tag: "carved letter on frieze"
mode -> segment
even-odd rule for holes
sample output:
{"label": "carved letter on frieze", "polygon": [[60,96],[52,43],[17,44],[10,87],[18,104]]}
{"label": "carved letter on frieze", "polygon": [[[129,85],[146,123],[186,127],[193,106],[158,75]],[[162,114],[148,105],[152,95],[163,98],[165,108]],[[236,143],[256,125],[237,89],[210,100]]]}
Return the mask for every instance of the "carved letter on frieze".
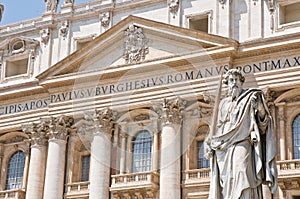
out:
{"label": "carved letter on frieze", "polygon": [[65,39],[68,33],[69,27],[69,21],[65,21],[61,23],[59,29],[60,35]]}
{"label": "carved letter on frieze", "polygon": [[130,25],[128,29],[125,32],[124,48],[124,52],[123,56],[125,60],[126,63],[136,63],[140,62],[144,60],[146,55],[149,53],[148,44],[148,38],[147,40],[143,33],[142,28],[136,27],[134,25]]}
{"label": "carved letter on frieze", "polygon": [[40,31],[41,42],[45,45],[48,43],[50,34],[50,30],[51,29],[47,28]]}
{"label": "carved letter on frieze", "polygon": [[110,22],[110,12],[105,12],[101,14],[100,13],[100,17],[101,25],[104,27],[108,27]]}
{"label": "carved letter on frieze", "polygon": [[173,17],[174,19],[178,11],[179,7],[179,0],[168,0],[168,4],[170,13],[174,16]]}

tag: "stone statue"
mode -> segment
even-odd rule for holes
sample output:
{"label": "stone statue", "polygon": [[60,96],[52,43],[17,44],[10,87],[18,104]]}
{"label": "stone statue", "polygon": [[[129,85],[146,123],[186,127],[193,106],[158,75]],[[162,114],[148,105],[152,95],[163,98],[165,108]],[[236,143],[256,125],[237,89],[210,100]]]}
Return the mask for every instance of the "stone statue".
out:
{"label": "stone statue", "polygon": [[1,22],[4,10],[4,6],[0,1],[0,20]]}
{"label": "stone statue", "polygon": [[209,199],[263,199],[262,188],[262,184],[268,185],[272,194],[276,193],[277,185],[277,171],[275,158],[276,154],[276,146],[273,131],[273,122],[270,114],[262,91],[258,89],[242,89],[245,78],[239,70],[235,69],[230,69],[224,76],[223,83],[228,86],[229,96],[221,100],[219,104],[218,114],[215,128],[205,140],[206,146],[206,156],[211,158],[211,178]]}
{"label": "stone statue", "polygon": [[55,12],[57,11],[57,7],[59,3],[59,0],[44,0],[46,4],[46,12]]}

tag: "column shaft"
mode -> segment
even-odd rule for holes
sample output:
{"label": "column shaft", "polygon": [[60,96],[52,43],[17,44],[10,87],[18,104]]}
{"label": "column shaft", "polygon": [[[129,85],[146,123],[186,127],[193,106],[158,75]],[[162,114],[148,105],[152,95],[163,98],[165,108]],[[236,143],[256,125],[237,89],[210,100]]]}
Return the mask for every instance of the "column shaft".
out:
{"label": "column shaft", "polygon": [[180,188],[180,125],[173,124],[171,125],[167,125],[162,128],[161,151],[161,160],[160,181],[160,199],[181,199]]}
{"label": "column shaft", "polygon": [[92,199],[108,199],[109,197],[109,192],[110,170],[111,148],[111,146],[110,135],[104,133],[100,133],[96,135],[95,134],[92,142],[91,151],[91,165],[90,169],[91,174],[90,183],[90,194],[89,198]]}
{"label": "column shaft", "polygon": [[26,193],[26,199],[42,199],[43,193],[43,188],[45,176],[46,155],[46,146],[44,145],[33,145],[35,146],[31,146],[31,152],[29,170],[28,177],[28,181]]}
{"label": "column shaft", "polygon": [[121,150],[120,165],[120,174],[124,174],[125,172],[125,168],[126,170],[125,166],[126,154],[126,136],[124,135],[122,135],[121,146]]}
{"label": "column shaft", "polygon": [[50,141],[49,139],[48,155],[46,171],[45,183],[44,192],[44,199],[62,199],[63,197],[64,180],[65,170],[64,172],[65,164],[66,140],[55,139],[51,139]]}

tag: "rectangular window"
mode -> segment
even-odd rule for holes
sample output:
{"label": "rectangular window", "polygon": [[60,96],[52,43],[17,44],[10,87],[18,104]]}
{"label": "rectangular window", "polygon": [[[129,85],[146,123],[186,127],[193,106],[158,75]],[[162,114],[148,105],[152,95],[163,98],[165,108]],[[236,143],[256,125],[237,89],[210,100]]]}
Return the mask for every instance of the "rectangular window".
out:
{"label": "rectangular window", "polygon": [[208,168],[210,167],[210,163],[209,160],[204,157],[204,142],[202,141],[198,141],[197,144],[197,169],[204,168]]}
{"label": "rectangular window", "polygon": [[286,5],[280,5],[279,10],[279,19],[280,25],[283,24],[291,23],[295,22],[300,21],[300,2],[296,3],[294,3]]}
{"label": "rectangular window", "polygon": [[86,155],[88,156],[82,156],[82,160],[81,175],[81,179],[82,183],[84,181],[89,181],[89,177],[90,163],[90,155]]}
{"label": "rectangular window", "polygon": [[19,75],[26,74],[28,69],[28,60],[27,58],[25,59],[18,60],[12,61],[7,61],[6,64],[5,77],[10,77]]}
{"label": "rectangular window", "polygon": [[196,30],[208,33],[209,32],[208,30],[209,24],[208,15],[204,15],[202,16],[191,18],[189,20],[189,28],[193,30]]}

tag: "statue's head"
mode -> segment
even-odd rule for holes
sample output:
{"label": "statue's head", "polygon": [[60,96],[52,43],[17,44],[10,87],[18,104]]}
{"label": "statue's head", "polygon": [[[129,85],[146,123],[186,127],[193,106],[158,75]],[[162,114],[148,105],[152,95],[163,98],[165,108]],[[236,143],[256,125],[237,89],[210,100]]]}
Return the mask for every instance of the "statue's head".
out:
{"label": "statue's head", "polygon": [[224,84],[228,85],[229,77],[233,75],[238,77],[241,83],[243,84],[245,82],[245,78],[239,69],[231,69],[227,71],[224,77],[223,82]]}
{"label": "statue's head", "polygon": [[240,94],[242,90],[242,86],[245,80],[245,78],[242,74],[240,70],[236,69],[231,69],[227,71],[224,77],[223,82],[225,84],[229,87],[229,94],[234,98],[235,98],[240,95]]}

